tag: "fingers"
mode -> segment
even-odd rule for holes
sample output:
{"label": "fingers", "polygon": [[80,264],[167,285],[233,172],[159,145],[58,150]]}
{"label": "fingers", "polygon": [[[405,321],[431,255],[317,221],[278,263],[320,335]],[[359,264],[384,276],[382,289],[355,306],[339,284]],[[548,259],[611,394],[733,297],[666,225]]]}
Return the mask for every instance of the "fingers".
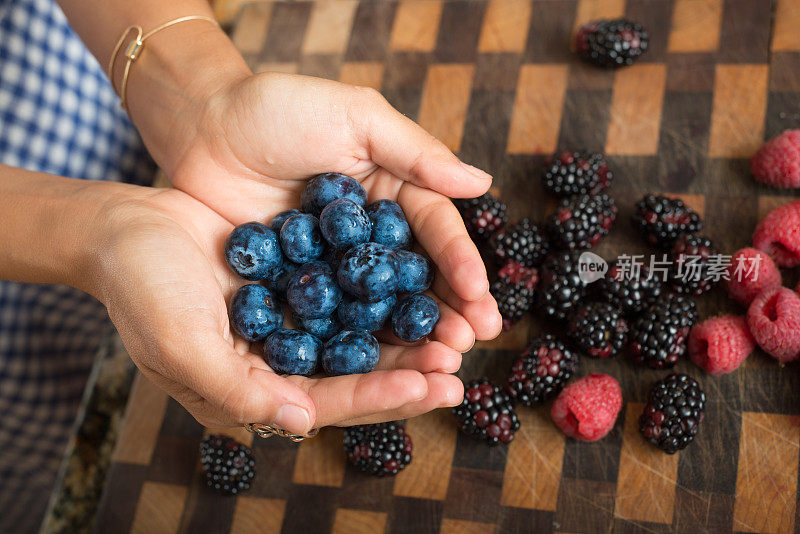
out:
{"label": "fingers", "polygon": [[381,345],[381,355],[375,370],[412,369],[424,374],[433,372],[454,373],[460,368],[462,357],[461,353],[437,341],[414,347],[409,347],[393,345]]}
{"label": "fingers", "polygon": [[446,281],[438,273],[434,280],[433,288],[437,296],[447,303],[469,323],[477,340],[488,340],[493,339],[499,335],[502,329],[502,318],[499,313],[495,299],[488,292],[482,297],[475,301],[466,301],[456,294]]}
{"label": "fingers", "polygon": [[190,390],[206,401],[205,411],[212,419],[222,421],[232,425],[252,422],[273,424],[294,433],[305,434],[315,426],[316,409],[314,403],[307,393],[290,381],[270,371],[256,355],[243,356],[219,335],[211,334],[196,339],[198,333],[193,333],[195,341],[183,355],[180,349],[171,351],[169,355],[158,359],[162,364],[156,372]]}
{"label": "fingers", "polygon": [[460,379],[450,374],[431,373],[424,376],[427,383],[428,393],[425,398],[407,404],[396,409],[343,420],[335,424],[339,426],[350,426],[360,424],[371,424],[380,422],[411,418],[437,409],[450,407],[458,405],[462,400],[464,395],[463,384]]}
{"label": "fingers", "polygon": [[344,421],[368,417],[377,413],[397,411],[407,404],[419,402],[428,396],[428,383],[425,376],[414,370],[394,370],[392,371],[375,371],[365,374],[330,377],[318,379],[294,376],[287,379],[306,391],[317,407],[315,427],[337,425]]}
{"label": "fingers", "polygon": [[475,332],[472,326],[466,318],[435,296],[431,295],[437,302],[440,312],[440,318],[431,335],[431,339],[436,340],[461,353],[469,351],[475,343]]}
{"label": "fingers", "polygon": [[469,237],[461,218],[453,204],[446,198],[432,191],[405,183],[398,194],[398,203],[402,205],[409,223],[415,236],[420,244],[430,256],[455,292],[462,300],[475,301],[480,299],[488,292],[489,284],[485,267],[476,246]]}
{"label": "fingers", "polygon": [[449,197],[471,198],[485,193],[491,185],[491,175],[463,163],[442,143],[414,122],[397,111],[381,96],[373,90],[361,89],[362,95],[348,111],[349,121],[358,140],[368,148],[370,159],[402,179],[422,187],[437,191]]}

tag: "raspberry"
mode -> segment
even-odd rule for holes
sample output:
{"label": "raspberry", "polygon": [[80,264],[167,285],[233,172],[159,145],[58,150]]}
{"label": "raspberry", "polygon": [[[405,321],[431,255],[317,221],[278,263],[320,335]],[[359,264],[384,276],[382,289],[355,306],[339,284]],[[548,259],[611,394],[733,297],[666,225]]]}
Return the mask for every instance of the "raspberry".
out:
{"label": "raspberry", "polygon": [[506,384],[506,389],[514,400],[526,406],[542,403],[562,390],[565,384],[578,369],[578,356],[550,334],[532,340],[521,356],[513,365]]}
{"label": "raspberry", "polygon": [[250,484],[255,475],[255,461],[250,449],[231,438],[224,435],[212,435],[205,438],[200,445],[200,454],[202,467],[206,484],[217,491],[226,495],[235,495],[250,488]]}
{"label": "raspberry", "polygon": [[550,167],[543,176],[543,186],[550,192],[560,197],[588,194],[595,195],[605,191],[610,185],[613,176],[602,154],[581,152],[563,152],[552,158]]}
{"label": "raspberry", "polygon": [[490,238],[490,247],[496,259],[501,263],[510,260],[517,262],[527,267],[531,267],[540,264],[548,254],[550,246],[548,241],[542,230],[527,217],[514,224],[505,226]]}
{"label": "raspberry", "polygon": [[621,316],[621,312],[612,305],[606,302],[589,302],[579,307],[569,320],[568,335],[575,345],[592,357],[607,358],[614,356],[622,350],[627,341],[628,325],[625,319]]}
{"label": "raspberry", "polygon": [[632,218],[633,225],[637,228],[648,242],[663,249],[670,248],[681,234],[691,234],[702,230],[702,223],[698,214],[684,204],[682,200],[648,194],[635,205],[635,212]]}
{"label": "raspberry", "polygon": [[606,436],[614,426],[622,405],[621,389],[616,379],[606,374],[590,374],[569,385],[561,392],[551,408],[551,415],[556,425],[568,436],[583,441],[596,441]]}
{"label": "raspberry", "polygon": [[412,441],[401,422],[387,422],[378,424],[353,426],[345,429],[343,445],[349,462],[364,472],[380,477],[395,475],[412,461]]}
{"label": "raspberry", "polygon": [[731,259],[731,264],[727,273],[729,279],[723,282],[729,296],[744,306],[749,306],[753,299],[765,290],[780,286],[782,281],[781,274],[771,258],[763,251],[752,248],[745,248],[736,252]]}
{"label": "raspberry", "polygon": [[465,385],[465,394],[462,403],[451,410],[460,430],[467,435],[477,439],[484,440],[490,445],[495,445],[501,442],[508,443],[513,440],[515,431],[519,429],[520,424],[512,403],[507,393],[486,379],[482,378],[474,380]]}
{"label": "raspberry", "polygon": [[562,199],[556,211],[548,216],[545,224],[551,240],[552,247],[557,250],[579,250],[593,247],[604,237],[608,234],[616,218],[618,210],[612,198],[606,194],[596,195],[584,195]]}
{"label": "raspberry", "polygon": [[699,367],[713,375],[725,374],[736,370],[741,364],[753,351],[755,347],[755,342],[748,328],[746,317],[726,315],[708,319],[697,325],[691,330],[688,347],[691,360]]}
{"label": "raspberry", "polygon": [[497,302],[499,311],[503,319],[503,329],[508,330],[530,309],[533,303],[534,291],[538,282],[538,271],[534,268],[526,267],[514,261],[508,261],[498,272],[498,279],[493,282],[490,291]]}
{"label": "raspberry", "polygon": [[581,27],[575,37],[575,48],[582,58],[599,66],[608,67],[618,67],[630,64],[648,49],[649,34],[641,25],[625,19],[618,19],[593,21]]}
{"label": "raspberry", "polygon": [[748,309],[747,322],[751,333],[761,348],[782,363],[797,359],[800,354],[800,295],[787,288],[779,287],[765,291],[755,298]]}
{"label": "raspberry", "polygon": [[668,454],[673,454],[689,445],[697,433],[704,414],[705,395],[697,382],[687,375],[675,373],[655,383],[648,395],[648,401],[639,420],[639,429],[643,436]]}
{"label": "raspberry", "polygon": [[800,130],[786,130],[780,135],[765,143],[751,159],[751,171],[756,180],[774,187],[789,188],[800,188]]}
{"label": "raspberry", "polygon": [[800,201],[795,201],[774,209],[758,224],[753,235],[753,241],[754,247],[763,251],[770,255],[778,266],[785,267],[794,267],[800,265]]}

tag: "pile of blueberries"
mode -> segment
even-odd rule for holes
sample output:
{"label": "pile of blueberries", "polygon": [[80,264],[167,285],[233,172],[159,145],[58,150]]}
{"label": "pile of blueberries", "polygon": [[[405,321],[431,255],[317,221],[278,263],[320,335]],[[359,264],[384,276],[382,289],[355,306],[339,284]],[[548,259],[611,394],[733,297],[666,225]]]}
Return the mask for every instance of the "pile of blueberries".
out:
{"label": "pile of blueberries", "polygon": [[[379,200],[368,205],[366,193],[360,183],[347,175],[326,172],[311,179],[301,193],[301,208],[281,212],[267,225],[251,222],[237,226],[226,239],[224,253],[227,263],[236,274],[249,281],[262,282],[243,285],[233,296],[230,306],[231,325],[239,335],[251,342],[263,342],[264,358],[276,373],[311,376],[322,368],[328,375],[365,373],[373,370],[379,359],[379,343],[372,334],[390,322],[393,334],[405,342],[419,341],[431,333],[440,316],[438,304],[425,293],[434,278],[430,260],[410,250],[413,243],[412,233],[401,206],[390,200]],[[288,305],[296,328],[284,327],[283,301]]]}

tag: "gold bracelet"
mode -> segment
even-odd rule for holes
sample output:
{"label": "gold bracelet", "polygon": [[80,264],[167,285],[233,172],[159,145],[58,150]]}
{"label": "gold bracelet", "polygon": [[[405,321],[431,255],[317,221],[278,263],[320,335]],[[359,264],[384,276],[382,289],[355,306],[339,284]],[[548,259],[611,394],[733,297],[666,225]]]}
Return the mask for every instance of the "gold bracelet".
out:
{"label": "gold bracelet", "polygon": [[[197,20],[202,20],[210,22],[219,27],[218,22],[211,17],[199,15],[191,15],[178,18],[165,23],[159,26],[145,34],[140,26],[136,25],[129,26],[122,34],[115,47],[110,58],[107,73],[113,89],[119,94],[121,101],[121,108],[127,109],[127,89],[128,79],[132,63],[138,58],[143,49],[145,41],[155,33],[182,22]],[[114,70],[117,56],[125,40],[132,32],[135,32],[135,38],[129,42],[124,54],[127,61],[124,68],[122,82],[120,91],[117,91],[116,85],[114,81]]]}

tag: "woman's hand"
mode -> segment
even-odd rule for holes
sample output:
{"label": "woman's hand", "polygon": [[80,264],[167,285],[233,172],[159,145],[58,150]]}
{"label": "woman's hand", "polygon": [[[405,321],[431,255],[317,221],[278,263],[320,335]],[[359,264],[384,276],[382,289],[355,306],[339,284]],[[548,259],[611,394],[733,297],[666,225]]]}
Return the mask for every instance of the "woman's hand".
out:
{"label": "woman's hand", "polygon": [[453,344],[451,331],[460,329],[460,316],[443,304],[442,317],[429,343],[413,347],[382,345],[378,368],[369,374],[322,378],[282,377],[273,373],[260,354],[251,353],[249,344],[230,331],[226,303],[243,281],[231,273],[221,255],[225,238],[234,226],[200,202],[177,190],[153,190],[115,185],[117,199],[98,225],[98,250],[102,252],[95,284],[89,289],[105,303],[131,357],[144,374],[182,404],[200,422],[209,426],[230,426],[250,422],[269,423],[299,434],[326,425],[350,425],[411,417],[439,407],[455,405],[462,397],[461,381],[451,374],[458,369],[462,355],[447,344]]}
{"label": "woman's hand", "polygon": [[403,207],[416,238],[438,267],[434,289],[438,297],[465,319],[452,333],[450,347],[464,352],[478,339],[490,339],[498,335],[502,323],[489,289],[485,267],[457,212],[447,197],[476,197],[487,190],[492,180],[488,175],[459,161],[446,147],[413,122],[396,111],[374,90],[303,76],[269,73],[244,77],[214,93],[198,109],[188,108],[170,135],[176,148],[162,164],[177,188],[198,199],[234,224],[253,220],[265,222],[281,210],[299,206],[299,195],[308,178],[322,172],[335,171],[350,175],[362,182],[371,201],[383,198],[395,200]]}

